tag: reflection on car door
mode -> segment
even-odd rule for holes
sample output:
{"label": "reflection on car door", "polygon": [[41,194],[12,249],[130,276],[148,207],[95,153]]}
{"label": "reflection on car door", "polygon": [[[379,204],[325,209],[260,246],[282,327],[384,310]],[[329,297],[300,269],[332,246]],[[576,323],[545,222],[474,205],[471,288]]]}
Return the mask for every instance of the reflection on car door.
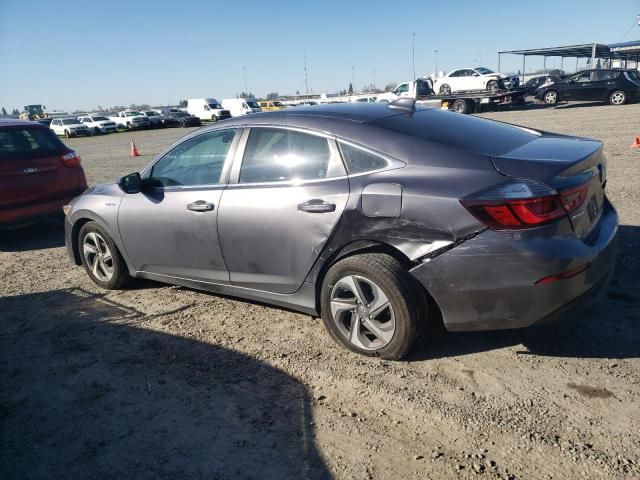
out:
{"label": "reflection on car door", "polygon": [[201,134],[182,142],[159,159],[144,175],[147,188],[138,194],[124,194],[118,216],[119,228],[126,251],[136,270],[164,276],[171,276],[214,283],[228,284],[228,275],[220,247],[217,230],[220,199],[226,183],[227,169],[237,144],[235,129],[226,129]]}
{"label": "reflection on car door", "polygon": [[[299,289],[341,216],[349,196],[349,185],[339,153],[333,141],[310,133],[282,128],[255,127],[245,134],[246,144],[241,164],[240,158],[236,158],[228,187],[223,192],[218,220],[221,245],[232,285],[281,293],[293,293]],[[238,152],[243,148],[244,138]]]}

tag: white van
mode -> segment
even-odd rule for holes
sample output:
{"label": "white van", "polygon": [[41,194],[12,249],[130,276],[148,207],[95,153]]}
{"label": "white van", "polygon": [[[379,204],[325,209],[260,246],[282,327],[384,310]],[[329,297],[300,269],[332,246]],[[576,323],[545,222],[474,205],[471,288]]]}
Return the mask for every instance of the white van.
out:
{"label": "white van", "polygon": [[196,99],[187,99],[187,108],[184,110],[189,114],[197,117],[204,121],[216,121],[226,119],[231,117],[229,110],[223,108],[221,104],[214,98],[196,98]]}
{"label": "white van", "polygon": [[222,99],[222,107],[229,110],[232,117],[242,116],[247,114],[261,112],[262,110],[257,103],[254,98],[237,98],[233,99]]}

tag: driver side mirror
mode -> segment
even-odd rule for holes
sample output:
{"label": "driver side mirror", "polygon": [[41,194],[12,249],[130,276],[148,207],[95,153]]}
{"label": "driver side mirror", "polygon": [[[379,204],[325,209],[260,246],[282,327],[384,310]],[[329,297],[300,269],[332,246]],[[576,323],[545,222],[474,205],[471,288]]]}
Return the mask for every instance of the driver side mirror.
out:
{"label": "driver side mirror", "polygon": [[205,111],[210,111],[210,108],[209,107],[205,105],[204,108]]}
{"label": "driver side mirror", "polygon": [[479,75],[479,74],[475,72],[471,75],[474,77],[478,77]]}
{"label": "driver side mirror", "polygon": [[118,183],[119,187],[127,194],[134,194],[138,193],[142,190],[143,182],[141,177],[139,173],[135,172],[125,176],[120,179]]}

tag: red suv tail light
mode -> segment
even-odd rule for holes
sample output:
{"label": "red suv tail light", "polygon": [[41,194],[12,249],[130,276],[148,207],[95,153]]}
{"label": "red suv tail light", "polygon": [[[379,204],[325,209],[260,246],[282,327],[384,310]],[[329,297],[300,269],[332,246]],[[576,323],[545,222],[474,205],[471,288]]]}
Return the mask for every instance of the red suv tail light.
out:
{"label": "red suv tail light", "polygon": [[475,217],[493,229],[518,229],[539,226],[559,219],[574,211],[582,205],[586,197],[588,187],[586,183],[563,191],[559,193],[546,185],[534,181],[524,180],[507,183],[459,200]]}
{"label": "red suv tail light", "polygon": [[81,159],[78,153],[74,151],[68,153],[59,157],[64,166],[71,168],[72,167],[76,167],[80,165]]}

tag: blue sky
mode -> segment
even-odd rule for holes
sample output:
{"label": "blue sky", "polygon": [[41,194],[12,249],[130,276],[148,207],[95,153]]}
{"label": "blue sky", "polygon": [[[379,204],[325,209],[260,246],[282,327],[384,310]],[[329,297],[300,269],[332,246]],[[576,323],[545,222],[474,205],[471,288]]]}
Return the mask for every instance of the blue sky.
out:
{"label": "blue sky", "polygon": [[[421,1],[296,1],[132,0],[80,1],[0,0],[0,107],[19,108],[28,103],[43,103],[50,109],[84,109],[130,103],[166,104],[193,97],[231,97],[244,90],[243,66],[246,70],[246,87],[259,96],[274,91],[284,94],[305,91],[304,56],[306,51],[310,91],[317,93],[346,89],[354,73],[357,90],[375,79],[378,86],[411,79],[411,38],[415,32],[415,62],[418,77],[435,71],[435,48],[438,52],[438,68],[447,70],[472,65],[481,58],[482,66],[497,69],[497,51],[593,42],[615,43],[628,31],[640,9],[640,0],[604,0],[466,1],[445,2]],[[504,56],[501,71],[515,71],[522,67],[520,57]],[[634,26],[623,40],[640,39],[640,27]],[[542,59],[528,62],[527,67],[542,67]]]}

